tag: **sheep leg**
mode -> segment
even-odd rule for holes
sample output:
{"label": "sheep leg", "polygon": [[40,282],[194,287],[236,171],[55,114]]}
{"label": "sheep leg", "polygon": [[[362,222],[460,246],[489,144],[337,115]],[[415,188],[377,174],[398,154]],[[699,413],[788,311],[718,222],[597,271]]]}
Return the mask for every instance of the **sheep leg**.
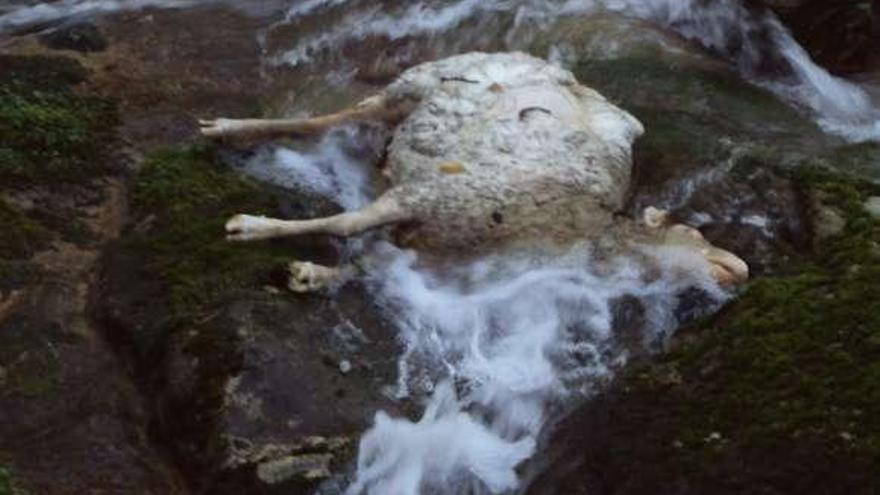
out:
{"label": "sheep leg", "polygon": [[306,137],[320,134],[334,127],[350,123],[376,121],[396,124],[411,111],[413,105],[389,103],[384,96],[378,95],[364,101],[355,107],[326,115],[301,119],[227,119],[199,120],[201,135],[211,139],[269,139],[287,137]]}
{"label": "sheep leg", "polygon": [[248,215],[236,215],[226,223],[227,241],[251,241],[263,239],[319,233],[345,237],[388,224],[409,220],[413,217],[394,199],[386,194],[373,203],[358,211],[348,212],[324,218],[305,220],[284,220]]}

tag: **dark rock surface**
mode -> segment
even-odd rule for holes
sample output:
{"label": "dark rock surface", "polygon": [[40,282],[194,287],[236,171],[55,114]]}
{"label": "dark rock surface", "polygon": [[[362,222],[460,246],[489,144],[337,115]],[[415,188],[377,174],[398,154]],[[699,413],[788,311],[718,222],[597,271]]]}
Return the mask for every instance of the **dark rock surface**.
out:
{"label": "dark rock surface", "polygon": [[880,44],[880,2],[873,0],[763,0],[763,3],[776,12],[798,41],[819,64],[835,73],[841,74],[865,72],[877,69],[880,63],[880,56],[877,49]]}
{"label": "dark rock surface", "polygon": [[0,109],[3,114],[0,168],[0,227],[4,232],[0,250],[0,466],[21,490],[35,494],[79,494],[105,490],[123,494],[184,494],[184,484],[162,454],[147,438],[147,406],[128,377],[127,368],[103,341],[102,330],[91,316],[96,274],[103,246],[118,236],[125,220],[126,201],[119,157],[114,153],[113,106],[101,99],[73,94],[72,86],[81,81],[85,71],[72,60],[58,58],[1,56]]}
{"label": "dark rock surface", "polygon": [[[396,409],[391,400],[382,396],[395,381],[397,348],[394,332],[372,305],[365,288],[352,285],[331,299],[321,296],[295,297],[272,290],[239,291],[221,306],[209,309],[203,320],[175,328],[163,317],[162,296],[129,275],[131,264],[143,261],[114,255],[108,261],[109,270],[104,295],[109,327],[122,339],[147,328],[165,334],[163,349],[149,354],[149,359],[138,364],[137,371],[155,404],[153,434],[172,451],[196,493],[267,493],[280,487],[303,489],[347,466],[361,430],[370,423],[376,408]],[[269,475],[274,464],[302,460],[304,455],[319,456],[319,467]],[[346,374],[339,369],[344,360],[352,365]]]}
{"label": "dark rock surface", "polygon": [[84,53],[93,52],[99,52],[104,50],[108,47],[108,42],[94,24],[87,22],[81,22],[57,28],[44,35],[41,36],[42,41],[50,48],[58,50],[71,50]]}

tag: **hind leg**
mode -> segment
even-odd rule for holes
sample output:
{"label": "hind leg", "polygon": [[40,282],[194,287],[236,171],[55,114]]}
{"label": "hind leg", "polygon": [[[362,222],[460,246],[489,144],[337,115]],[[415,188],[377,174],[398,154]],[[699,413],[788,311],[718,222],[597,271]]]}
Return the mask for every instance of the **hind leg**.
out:
{"label": "hind leg", "polygon": [[295,119],[230,119],[222,118],[199,121],[201,134],[210,139],[254,140],[318,135],[334,127],[350,123],[363,122],[384,122],[394,125],[410,112],[413,105],[388,102],[381,94],[365,100],[355,107],[326,115],[309,118]]}

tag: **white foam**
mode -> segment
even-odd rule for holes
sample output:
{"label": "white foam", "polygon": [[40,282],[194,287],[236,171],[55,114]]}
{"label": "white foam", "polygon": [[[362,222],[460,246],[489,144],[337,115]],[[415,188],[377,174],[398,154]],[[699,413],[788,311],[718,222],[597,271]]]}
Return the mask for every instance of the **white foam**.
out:
{"label": "white foam", "polygon": [[358,478],[345,493],[352,495],[366,493],[373,495],[405,495],[421,493],[424,486],[453,486],[469,482],[465,475],[469,472],[494,493],[515,489],[518,483],[514,468],[534,453],[535,441],[527,437],[517,441],[507,441],[494,434],[472,416],[462,411],[451,386],[445,382],[437,390],[431,403],[420,421],[415,423],[401,419],[393,419],[381,412],[376,414],[374,427],[361,439],[358,460]]}
{"label": "white foam", "polygon": [[[590,252],[582,246],[561,259],[491,258],[435,274],[419,267],[416,255],[385,245],[377,249],[388,260],[384,267],[374,267],[372,278],[382,303],[396,322],[408,352],[401,358],[401,396],[431,396],[429,411],[418,423],[380,415],[361,443],[357,477],[347,494],[468,493],[476,487],[498,494],[516,488],[513,468],[529,455],[553,405],[576,395],[589,394],[626,361],[626,352],[617,346],[610,303],[625,295],[637,297],[646,307],[645,342],[670,334],[675,327],[676,295],[689,286],[699,286],[722,298],[705,267],[689,251],[659,247],[649,253],[663,269],[661,278],[646,283],[641,264],[623,256],[602,275],[592,272]],[[459,385],[454,395],[450,382]]]}

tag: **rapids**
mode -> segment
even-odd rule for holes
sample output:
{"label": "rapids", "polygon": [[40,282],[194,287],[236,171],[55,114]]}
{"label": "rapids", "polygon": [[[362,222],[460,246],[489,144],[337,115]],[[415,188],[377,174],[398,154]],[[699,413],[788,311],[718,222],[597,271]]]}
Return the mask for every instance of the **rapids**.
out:
{"label": "rapids", "polygon": [[[372,260],[365,282],[372,286],[378,303],[394,319],[403,348],[395,394],[425,404],[420,419],[393,418],[381,411],[361,440],[356,469],[346,493],[380,495],[511,493],[522,487],[516,469],[540,447],[542,429],[576,399],[588,396],[640,349],[660,349],[679,324],[676,314],[682,292],[697,286],[714,300],[708,312],[728,296],[712,283],[704,267],[687,266],[688,260],[672,251],[650,253],[660,262],[661,274],[645,284],[640,265],[624,257],[599,274],[587,247],[576,247],[565,257],[550,259],[527,257],[487,258],[440,270],[423,265],[417,255],[381,242],[349,242],[349,257],[368,254]],[[51,3],[13,2],[0,7],[0,33],[48,25],[69,19],[143,8],[190,8],[206,3],[225,3],[272,18],[258,35],[268,67],[308,67],[326,76],[330,85],[349,84],[354,60],[347,46],[377,39],[406,46],[397,53],[423,52],[438,57],[473,49],[522,49],[540,31],[564,16],[609,11],[653,22],[698,42],[731,62],[745,78],[813,116],[825,131],[855,142],[880,139],[880,112],[863,89],[818,67],[772,14],[751,12],[734,0],[707,2],[692,0],[308,0],[272,3],[276,8],[250,5],[260,2],[221,0],[63,0]],[[372,199],[368,167],[345,149],[366,139],[351,129],[341,129],[309,148],[264,148],[246,164],[245,172],[283,185],[304,187],[334,200],[346,209],[355,209]],[[636,345],[623,343],[614,309],[623,299],[635,297],[646,312],[636,331]]]}

